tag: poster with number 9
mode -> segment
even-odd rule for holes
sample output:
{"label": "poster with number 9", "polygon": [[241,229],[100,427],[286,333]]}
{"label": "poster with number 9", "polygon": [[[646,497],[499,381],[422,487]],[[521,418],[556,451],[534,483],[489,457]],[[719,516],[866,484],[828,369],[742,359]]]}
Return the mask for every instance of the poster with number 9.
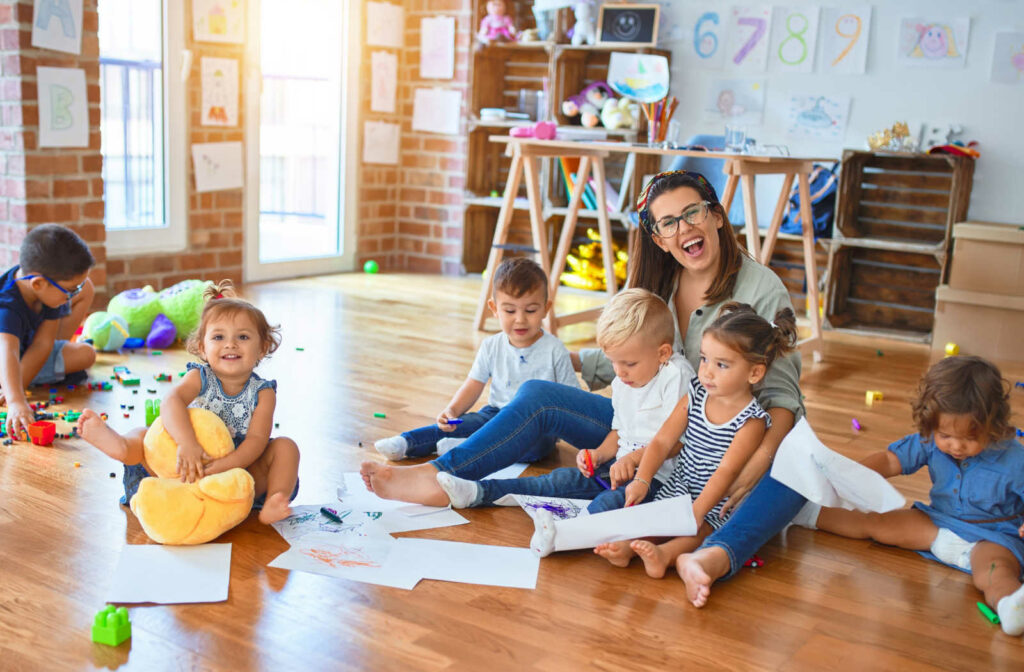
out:
{"label": "poster with number 9", "polygon": [[820,41],[822,45],[818,71],[831,74],[863,74],[866,68],[872,9],[870,5],[833,8],[823,8],[822,13]]}
{"label": "poster with number 9", "polygon": [[729,13],[727,32],[728,36],[725,54],[726,62],[729,68],[736,71],[764,71],[767,64],[771,23],[771,7],[767,5],[761,6],[732,7]]}
{"label": "poster with number 9", "polygon": [[803,5],[795,7],[777,6],[773,8],[772,18],[771,45],[769,49],[769,59],[771,70],[775,72],[812,72],[817,48],[820,9],[816,6]]}

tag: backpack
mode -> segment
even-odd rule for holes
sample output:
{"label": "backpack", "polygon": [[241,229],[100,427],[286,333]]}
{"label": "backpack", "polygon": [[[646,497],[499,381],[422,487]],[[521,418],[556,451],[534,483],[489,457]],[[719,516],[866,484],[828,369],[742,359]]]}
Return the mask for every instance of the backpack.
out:
{"label": "backpack", "polygon": [[[809,180],[814,238],[831,238],[838,186],[838,178],[836,174],[838,163],[828,166],[816,164]],[[780,228],[783,233],[800,235],[802,231],[800,215],[799,183],[793,185],[790,193],[789,204]]]}

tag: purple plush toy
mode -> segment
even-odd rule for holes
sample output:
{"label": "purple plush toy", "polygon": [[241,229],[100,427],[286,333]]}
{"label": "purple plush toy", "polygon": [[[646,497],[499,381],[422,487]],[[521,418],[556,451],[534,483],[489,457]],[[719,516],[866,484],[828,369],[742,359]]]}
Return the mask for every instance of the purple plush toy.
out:
{"label": "purple plush toy", "polygon": [[146,340],[146,347],[153,349],[161,349],[166,348],[174,343],[177,333],[176,327],[167,316],[161,313],[156,316]]}

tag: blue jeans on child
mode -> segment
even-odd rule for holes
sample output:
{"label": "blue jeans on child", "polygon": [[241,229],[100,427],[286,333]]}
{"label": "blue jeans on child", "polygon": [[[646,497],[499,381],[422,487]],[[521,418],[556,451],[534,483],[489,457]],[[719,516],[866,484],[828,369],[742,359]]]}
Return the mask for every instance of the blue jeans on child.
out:
{"label": "blue jeans on child", "polygon": [[[613,414],[611,400],[603,396],[551,382],[532,380],[523,384],[511,402],[466,441],[431,463],[437,469],[465,479],[478,480],[517,461],[535,461],[544,457],[558,438],[580,449],[597,449],[609,432]],[[722,527],[707,537],[703,546],[721,546],[728,555],[731,565],[730,576],[769,539],[782,530],[807,500],[766,474]]]}
{"label": "blue jeans on child", "polygon": [[454,427],[453,431],[449,432],[443,431],[435,424],[404,432],[400,435],[407,441],[406,457],[423,457],[433,454],[436,450],[436,445],[439,440],[447,438],[467,438],[481,428],[498,413],[500,409],[494,406],[486,405],[478,411],[466,413],[459,417],[463,421]]}
{"label": "blue jeans on child", "polygon": [[[507,494],[514,494],[592,500],[587,509],[591,514],[624,508],[626,483],[613,490],[606,489],[598,483],[596,479],[586,477],[575,467],[556,468],[546,475],[509,479],[487,479],[479,481],[482,496],[479,501],[474,502],[474,506],[490,505]],[[596,468],[597,475],[606,483],[610,483],[609,470],[614,460]],[[642,503],[651,501],[663,485],[660,481],[654,480],[651,487]]]}

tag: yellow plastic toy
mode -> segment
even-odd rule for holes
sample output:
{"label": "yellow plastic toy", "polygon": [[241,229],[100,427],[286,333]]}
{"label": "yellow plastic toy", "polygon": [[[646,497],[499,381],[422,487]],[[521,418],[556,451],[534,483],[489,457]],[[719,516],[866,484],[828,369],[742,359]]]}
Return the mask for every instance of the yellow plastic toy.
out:
{"label": "yellow plastic toy", "polygon": [[[144,453],[147,465],[158,476],[143,479],[129,504],[148,536],[158,543],[173,545],[194,545],[208,542],[242,522],[249,514],[253,504],[255,483],[251,475],[244,469],[236,468],[189,483],[180,482],[176,467],[177,445],[164,429],[162,418],[157,418],[144,436]],[[211,459],[222,457],[235,449],[228,429],[217,415],[205,409],[189,408],[189,417],[200,445]]]}
{"label": "yellow plastic toy", "polygon": [[[567,255],[566,262],[570,269],[561,273],[560,278],[562,284],[579,289],[598,291],[604,290],[606,285],[601,244],[600,234],[592,228],[587,228],[587,237],[591,242],[578,245],[574,253]],[[614,261],[613,266],[615,276],[620,287],[625,282],[628,259],[628,253],[613,242]]]}

